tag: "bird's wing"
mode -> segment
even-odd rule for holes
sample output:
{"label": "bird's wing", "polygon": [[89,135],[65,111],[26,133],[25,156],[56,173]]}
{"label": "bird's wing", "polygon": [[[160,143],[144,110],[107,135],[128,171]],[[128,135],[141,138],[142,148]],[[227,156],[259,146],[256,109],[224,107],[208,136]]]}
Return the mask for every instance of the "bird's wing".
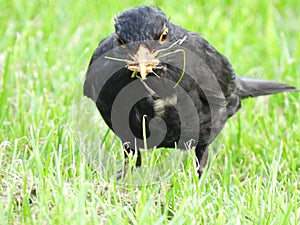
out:
{"label": "bird's wing", "polygon": [[[198,67],[205,67],[204,73],[205,71],[207,78],[206,82],[211,82],[207,84],[203,84],[204,89],[208,89],[205,92],[213,96],[211,97],[220,98],[223,94],[223,98],[227,99],[235,90],[235,74],[229,62],[226,57],[221,54],[211,45],[203,38],[197,33],[191,32],[187,32],[187,40],[182,45],[186,48],[190,50],[196,55],[199,62]],[[201,80],[204,75],[202,72],[196,75],[199,76],[199,83]],[[213,80],[216,80],[218,85],[213,85]]]}
{"label": "bird's wing", "polygon": [[86,74],[86,78],[84,84],[84,95],[90,98],[96,103],[98,96],[104,85],[115,73],[123,69],[125,62],[112,60],[107,58],[109,56],[115,58],[119,58],[123,59],[128,58],[128,54],[121,47],[116,44],[115,40],[114,33],[109,36],[100,42],[92,57]]}
{"label": "bird's wing", "polygon": [[94,52],[89,64],[90,67],[91,65],[94,61],[105,53],[111,50],[115,47],[114,45],[114,41],[115,33],[113,33],[107,37],[100,42],[98,46]]}

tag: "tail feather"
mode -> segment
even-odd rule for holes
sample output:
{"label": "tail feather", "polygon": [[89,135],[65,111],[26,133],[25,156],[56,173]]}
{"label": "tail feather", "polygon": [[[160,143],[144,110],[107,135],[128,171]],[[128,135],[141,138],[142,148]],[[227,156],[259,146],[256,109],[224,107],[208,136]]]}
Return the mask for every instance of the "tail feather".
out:
{"label": "tail feather", "polygon": [[286,84],[280,83],[273,81],[266,80],[254,78],[244,77],[237,77],[236,80],[237,94],[242,98],[254,97],[279,93],[284,92],[290,92],[299,91],[294,87]]}

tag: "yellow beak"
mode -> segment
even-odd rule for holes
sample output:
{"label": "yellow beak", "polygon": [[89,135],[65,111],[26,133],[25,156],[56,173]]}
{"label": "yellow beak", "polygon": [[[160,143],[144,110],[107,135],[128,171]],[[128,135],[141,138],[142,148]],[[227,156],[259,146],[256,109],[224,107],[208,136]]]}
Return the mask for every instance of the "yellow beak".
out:
{"label": "yellow beak", "polygon": [[139,70],[142,80],[145,80],[148,73],[147,72],[147,68],[145,64],[145,62],[141,62],[140,64],[139,62]]}

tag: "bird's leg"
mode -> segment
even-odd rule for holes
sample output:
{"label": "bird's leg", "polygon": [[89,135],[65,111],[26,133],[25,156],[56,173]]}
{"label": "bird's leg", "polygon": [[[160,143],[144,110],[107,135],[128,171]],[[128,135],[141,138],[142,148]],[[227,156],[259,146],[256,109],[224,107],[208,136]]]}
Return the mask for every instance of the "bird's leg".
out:
{"label": "bird's leg", "polygon": [[134,156],[136,155],[137,157],[135,166],[138,167],[142,166],[141,165],[141,155],[139,150],[138,149],[134,149],[129,146],[130,145],[125,145],[124,148],[125,148],[124,155],[125,159],[129,157],[129,155],[133,155]]}
{"label": "bird's leg", "polygon": [[140,168],[142,159],[141,158],[141,154],[139,150],[138,149],[134,149],[129,146],[130,145],[126,143],[125,145],[124,143],[124,153],[125,163],[124,168],[118,171],[116,176],[117,180],[121,179],[121,178],[125,177],[126,173],[127,173],[128,165],[129,164],[128,160],[126,160],[131,155],[135,156],[136,154],[136,161],[135,166]]}
{"label": "bird's leg", "polygon": [[196,161],[196,165],[197,171],[199,178],[200,178],[206,166],[208,160],[208,156],[209,152],[208,153],[208,148],[206,145],[205,147],[201,146],[196,146],[195,151],[197,160]]}

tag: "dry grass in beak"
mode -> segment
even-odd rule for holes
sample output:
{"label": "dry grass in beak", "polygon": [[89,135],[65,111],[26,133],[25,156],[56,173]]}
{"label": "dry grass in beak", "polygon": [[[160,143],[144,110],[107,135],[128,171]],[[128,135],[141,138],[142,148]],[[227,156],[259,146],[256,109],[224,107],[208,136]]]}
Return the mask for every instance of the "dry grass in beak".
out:
{"label": "dry grass in beak", "polygon": [[156,58],[158,53],[157,51],[150,52],[148,48],[144,45],[141,44],[138,50],[135,54],[130,54],[129,56],[134,60],[132,61],[127,61],[127,69],[128,69],[134,72],[139,72],[142,80],[145,80],[147,75],[150,73],[153,73],[153,69],[157,68],[158,64],[159,66],[160,61]]}
{"label": "dry grass in beak", "polygon": [[186,40],[187,36],[185,36],[181,39],[179,39],[170,45],[169,47],[157,50],[153,50],[151,53],[149,50],[145,45],[141,44],[139,47],[138,51],[134,54],[129,54],[129,56],[134,60],[132,61],[131,61],[127,59],[123,59],[107,56],[104,57],[107,59],[116,61],[125,62],[126,64],[126,68],[133,72],[131,76],[132,78],[136,77],[136,75],[139,71],[141,78],[141,80],[145,80],[147,75],[150,73],[152,73],[158,77],[160,76],[154,72],[153,69],[162,69],[163,67],[162,65],[158,66],[160,62],[159,58],[160,59],[176,53],[182,53],[183,57],[183,66],[182,73],[179,80],[178,81],[175,85],[174,88],[179,85],[185,73],[185,67],[186,61],[185,50],[183,49],[177,49],[173,51],[165,53],[165,54],[158,55],[159,53],[172,49],[176,44],[180,45]]}

